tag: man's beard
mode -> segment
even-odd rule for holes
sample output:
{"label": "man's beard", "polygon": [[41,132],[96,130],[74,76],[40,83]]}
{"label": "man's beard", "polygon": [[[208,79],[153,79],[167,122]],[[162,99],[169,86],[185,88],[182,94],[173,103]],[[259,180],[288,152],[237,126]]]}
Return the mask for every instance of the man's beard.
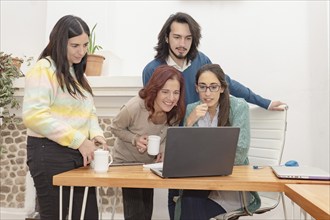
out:
{"label": "man's beard", "polygon": [[175,54],[173,50],[172,51],[171,47],[169,47],[170,50],[174,57],[175,55],[175,58],[180,59],[186,59],[187,57],[187,55],[183,55],[179,54],[180,55]]}

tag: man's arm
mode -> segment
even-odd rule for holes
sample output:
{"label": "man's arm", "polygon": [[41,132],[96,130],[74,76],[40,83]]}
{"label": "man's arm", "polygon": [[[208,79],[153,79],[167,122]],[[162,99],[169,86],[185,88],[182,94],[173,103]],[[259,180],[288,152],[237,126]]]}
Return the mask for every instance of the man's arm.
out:
{"label": "man's arm", "polygon": [[256,94],[248,88],[236,81],[231,79],[227,74],[226,76],[226,80],[229,86],[229,90],[230,94],[236,97],[243,98],[248,102],[259,106],[267,110],[271,103],[271,100],[266,99]]}

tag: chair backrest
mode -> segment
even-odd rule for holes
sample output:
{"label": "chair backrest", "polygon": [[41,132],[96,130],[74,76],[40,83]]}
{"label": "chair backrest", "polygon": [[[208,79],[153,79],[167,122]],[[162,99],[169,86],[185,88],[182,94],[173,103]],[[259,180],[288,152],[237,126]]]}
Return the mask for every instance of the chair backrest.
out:
{"label": "chair backrest", "polygon": [[[285,141],[287,122],[287,108],[283,111],[270,111],[250,104],[250,123],[251,141],[248,156],[250,165],[268,166],[275,165],[279,165],[281,162]],[[260,214],[275,208],[279,204],[281,197],[279,192],[258,192],[261,199],[261,207],[255,212]],[[247,213],[240,211],[234,211],[216,216],[215,219],[237,219],[237,217],[247,215]]]}
{"label": "chair backrest", "polygon": [[283,111],[272,111],[263,109],[263,108],[251,105],[250,108],[250,122],[251,140],[249,152],[248,154],[250,165],[258,165],[262,166],[279,165],[281,162],[282,155],[285,143],[285,139],[287,123],[287,108]]}

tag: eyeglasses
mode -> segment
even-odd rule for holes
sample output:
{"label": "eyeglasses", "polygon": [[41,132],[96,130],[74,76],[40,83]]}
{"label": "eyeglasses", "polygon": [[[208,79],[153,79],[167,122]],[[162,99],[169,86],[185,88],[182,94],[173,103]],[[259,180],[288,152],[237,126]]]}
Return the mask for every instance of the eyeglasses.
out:
{"label": "eyeglasses", "polygon": [[206,84],[198,84],[197,87],[199,92],[206,92],[208,88],[210,91],[211,92],[218,92],[221,87],[221,85],[215,84],[216,83],[212,84],[209,86],[204,85]]}

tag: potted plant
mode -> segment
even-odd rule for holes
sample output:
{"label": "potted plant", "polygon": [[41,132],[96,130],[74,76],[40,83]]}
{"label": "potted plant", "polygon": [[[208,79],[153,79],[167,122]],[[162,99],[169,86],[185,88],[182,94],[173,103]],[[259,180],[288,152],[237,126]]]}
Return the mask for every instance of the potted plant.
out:
{"label": "potted plant", "polygon": [[89,37],[88,53],[86,67],[85,74],[88,76],[97,76],[101,74],[104,60],[105,60],[105,57],[104,56],[95,54],[96,51],[102,49],[103,49],[102,46],[96,44],[96,38],[95,29],[97,25],[96,23],[93,27]]}
{"label": "potted plant", "polygon": [[11,122],[15,115],[10,113],[10,109],[16,108],[17,110],[20,106],[18,100],[14,96],[14,92],[18,89],[13,87],[13,81],[18,78],[24,76],[19,67],[22,62],[23,64],[23,59],[12,58],[10,54],[5,54],[4,52],[0,52],[0,112],[1,124],[5,125]]}

